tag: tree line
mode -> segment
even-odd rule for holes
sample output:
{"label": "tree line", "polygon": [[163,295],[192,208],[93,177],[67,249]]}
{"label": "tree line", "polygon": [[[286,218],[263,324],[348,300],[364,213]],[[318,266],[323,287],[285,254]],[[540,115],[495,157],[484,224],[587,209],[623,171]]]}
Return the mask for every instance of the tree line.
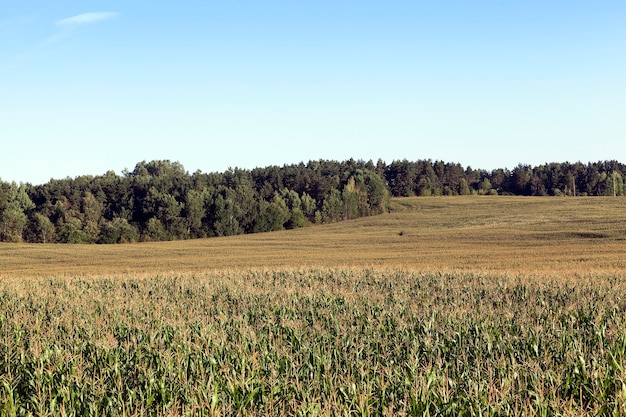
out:
{"label": "tree line", "polygon": [[584,164],[580,162],[572,163],[549,163],[533,167],[521,163],[513,169],[478,170],[452,163],[440,161],[422,160],[414,162],[403,160],[393,162],[384,169],[384,178],[393,196],[472,195],[470,194],[487,195],[552,196],[601,196],[624,195],[624,176],[626,172],[626,166],[616,161],[607,161]]}
{"label": "tree line", "polygon": [[120,176],[111,171],[103,175],[50,180],[47,184],[37,185],[0,182],[0,240],[13,242],[112,243],[171,240],[234,235],[303,227],[312,223],[328,223],[381,213],[386,210],[389,194],[382,177],[376,173],[372,164],[361,161],[312,161],[306,164],[275,166],[250,170],[230,169],[222,173],[186,172],[181,163],[162,160],[138,163],[132,171],[125,170]]}
{"label": "tree line", "polygon": [[282,166],[272,166],[247,170],[235,168],[221,173],[187,172],[180,163],[164,160],[138,163],[132,171],[125,170],[121,176],[112,171],[99,176],[80,176],[75,178],[53,179],[43,185],[19,184],[0,181],[0,240],[13,242],[112,243],[171,240],[234,235],[297,228],[312,224],[329,223],[386,212],[390,196],[491,195],[532,195],[543,196],[624,195],[624,180],[626,166],[615,161],[591,163],[552,163],[533,167],[521,164],[513,169],[477,170],[454,163],[427,160],[382,162],[351,160],[341,162],[324,160]]}

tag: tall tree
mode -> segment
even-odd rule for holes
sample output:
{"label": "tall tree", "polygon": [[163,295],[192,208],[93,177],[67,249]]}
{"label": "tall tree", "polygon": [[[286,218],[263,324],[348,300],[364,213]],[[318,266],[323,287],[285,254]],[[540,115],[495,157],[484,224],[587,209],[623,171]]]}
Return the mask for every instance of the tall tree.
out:
{"label": "tall tree", "polygon": [[206,191],[189,190],[186,195],[185,202],[185,217],[187,224],[187,234],[193,238],[202,237],[206,236],[203,230],[203,220],[205,216],[204,204]]}
{"label": "tall tree", "polygon": [[18,185],[14,182],[11,182],[4,193],[4,198],[2,215],[0,219],[0,225],[1,237],[3,241],[20,242],[23,240],[23,233],[28,221],[28,214],[36,206],[29,197],[23,184]]}
{"label": "tall tree", "polygon": [[54,238],[55,230],[54,224],[50,220],[49,218],[44,215],[39,213],[34,213],[34,223],[33,227],[35,236],[38,242],[45,243],[43,244],[50,242]]}
{"label": "tall tree", "polygon": [[83,230],[86,234],[90,243],[95,243],[98,239],[100,232],[100,225],[102,220],[103,206],[90,191],[86,191],[83,195],[81,203],[81,207]]}
{"label": "tall tree", "polygon": [[213,202],[210,215],[213,220],[212,226],[214,235],[219,236],[226,236],[242,234],[243,230],[240,226],[239,220],[240,214],[239,208],[235,203],[233,199],[234,192],[230,189],[223,186],[214,196]]}
{"label": "tall tree", "polygon": [[343,218],[343,203],[341,194],[338,190],[333,188],[330,192],[328,196],[323,200],[322,211],[321,213],[323,222],[328,223],[337,222]]}

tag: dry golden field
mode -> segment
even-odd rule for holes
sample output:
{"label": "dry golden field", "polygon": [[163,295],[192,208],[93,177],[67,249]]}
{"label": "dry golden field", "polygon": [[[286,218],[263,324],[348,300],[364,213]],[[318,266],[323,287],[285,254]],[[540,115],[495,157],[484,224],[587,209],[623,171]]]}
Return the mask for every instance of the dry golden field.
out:
{"label": "dry golden field", "polygon": [[379,216],[302,229],[251,235],[185,241],[115,245],[76,245],[4,244],[0,246],[0,275],[26,277],[86,274],[108,274],[210,271],[230,269],[250,269],[320,267],[356,267],[395,268],[424,271],[463,271],[517,274],[564,275],[587,275],[622,272],[626,271],[626,198],[569,198],[475,197],[393,199],[391,213]]}

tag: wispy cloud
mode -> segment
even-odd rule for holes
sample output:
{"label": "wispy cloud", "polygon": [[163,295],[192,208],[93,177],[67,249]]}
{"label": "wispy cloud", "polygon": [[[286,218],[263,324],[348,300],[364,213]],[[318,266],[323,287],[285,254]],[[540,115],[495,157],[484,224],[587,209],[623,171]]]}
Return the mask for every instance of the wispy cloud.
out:
{"label": "wispy cloud", "polygon": [[76,15],[68,18],[58,20],[54,23],[58,26],[63,26],[63,27],[80,25],[89,24],[109,19],[116,17],[119,13],[111,12],[90,12]]}
{"label": "wispy cloud", "polygon": [[[86,26],[110,19],[114,18],[119,15],[117,12],[91,12],[76,15],[66,18],[54,21],[54,25],[50,34],[38,42],[31,44],[25,37],[20,45],[20,41],[26,33],[38,31],[36,27],[37,19],[30,17],[8,19],[0,20],[0,39],[15,39],[14,44],[18,46],[12,49],[8,48],[0,48],[0,64],[20,65],[38,59],[51,52],[50,46],[57,44],[80,33]],[[47,25],[51,25],[48,20]]]}

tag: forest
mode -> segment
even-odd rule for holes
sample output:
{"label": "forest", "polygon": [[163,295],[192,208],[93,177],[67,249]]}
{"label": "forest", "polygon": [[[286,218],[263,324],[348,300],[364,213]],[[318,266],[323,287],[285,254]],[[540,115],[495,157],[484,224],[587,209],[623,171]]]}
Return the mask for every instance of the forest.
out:
{"label": "forest", "polygon": [[0,240],[7,242],[52,243],[117,243],[172,240],[223,236],[298,228],[313,224],[329,223],[382,213],[387,210],[390,197],[411,196],[498,195],[545,196],[624,196],[624,178],[626,166],[616,161],[588,163],[550,163],[534,167],[520,164],[513,169],[482,170],[442,161],[422,160],[415,161],[399,160],[390,163],[356,160],[344,161],[319,160],[296,164],[250,169],[230,169],[221,173],[187,172],[180,163],[163,160],[137,163],[133,171],[125,170],[120,176],[111,170],[103,175],[58,179],[39,185],[0,181]]}

